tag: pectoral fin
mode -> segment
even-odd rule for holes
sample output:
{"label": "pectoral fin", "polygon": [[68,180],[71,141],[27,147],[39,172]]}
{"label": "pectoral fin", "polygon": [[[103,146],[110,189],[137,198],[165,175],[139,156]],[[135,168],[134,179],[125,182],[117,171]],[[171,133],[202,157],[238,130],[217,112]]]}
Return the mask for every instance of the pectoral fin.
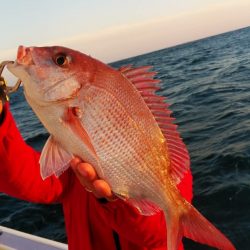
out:
{"label": "pectoral fin", "polygon": [[69,107],[66,111],[64,115],[63,120],[64,124],[69,127],[76,136],[81,139],[81,140],[89,150],[92,154],[96,156],[96,152],[94,147],[88,134],[81,122],[80,118],[82,114],[80,108],[76,107]]}
{"label": "pectoral fin", "polygon": [[44,179],[52,175],[53,173],[57,177],[58,177],[70,166],[70,162],[73,157],[73,155],[64,150],[54,139],[52,135],[51,135],[47,141],[42,151],[42,152],[39,163],[40,163],[40,169],[41,177]]}

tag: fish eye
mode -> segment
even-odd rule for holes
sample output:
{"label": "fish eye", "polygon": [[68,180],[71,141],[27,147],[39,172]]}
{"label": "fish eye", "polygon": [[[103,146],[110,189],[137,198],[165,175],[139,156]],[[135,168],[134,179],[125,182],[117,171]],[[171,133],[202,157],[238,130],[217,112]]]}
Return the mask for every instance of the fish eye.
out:
{"label": "fish eye", "polygon": [[61,67],[61,66],[65,66],[69,61],[67,56],[63,54],[59,54],[57,55],[56,55],[54,60],[56,64],[57,65]]}

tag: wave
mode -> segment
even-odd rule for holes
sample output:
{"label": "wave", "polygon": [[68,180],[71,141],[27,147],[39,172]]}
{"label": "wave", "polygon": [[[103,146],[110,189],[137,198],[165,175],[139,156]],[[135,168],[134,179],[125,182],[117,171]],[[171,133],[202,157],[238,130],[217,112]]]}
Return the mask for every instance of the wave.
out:
{"label": "wave", "polygon": [[27,139],[26,138],[26,143],[34,148],[39,151],[41,151],[43,146],[48,138],[49,136],[49,134],[47,133],[42,133],[38,134],[34,135],[36,136],[30,137]]}

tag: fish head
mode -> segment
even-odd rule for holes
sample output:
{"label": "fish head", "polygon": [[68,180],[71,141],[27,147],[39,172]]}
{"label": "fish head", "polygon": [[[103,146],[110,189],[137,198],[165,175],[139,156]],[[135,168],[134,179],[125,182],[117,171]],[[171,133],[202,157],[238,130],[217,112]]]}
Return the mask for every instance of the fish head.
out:
{"label": "fish head", "polygon": [[70,99],[75,97],[82,86],[89,83],[93,77],[95,69],[94,65],[94,61],[91,57],[77,51],[63,47],[56,46],[50,47],[29,47],[19,46],[17,54],[17,58],[14,64],[9,64],[8,68],[14,75],[22,80],[26,95],[33,99],[47,102],[54,101],[60,101]]}

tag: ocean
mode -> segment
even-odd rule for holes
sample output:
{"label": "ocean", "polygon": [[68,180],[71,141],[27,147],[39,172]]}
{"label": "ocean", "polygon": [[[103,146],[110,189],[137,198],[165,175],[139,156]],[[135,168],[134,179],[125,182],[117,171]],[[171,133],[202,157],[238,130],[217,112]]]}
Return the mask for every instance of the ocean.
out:
{"label": "ocean", "polygon": [[[183,139],[187,146],[191,159],[191,167],[194,179],[194,196],[193,203],[199,211],[232,240],[238,250],[250,249],[250,114],[250,27],[242,29],[150,53],[110,64],[117,69],[122,65],[132,64],[136,66],[147,65],[152,65],[158,73],[158,78],[162,80],[162,90],[158,93],[167,97]],[[0,194],[0,225],[6,226],[37,235],[65,242],[66,240],[62,210],[60,205],[47,205],[33,204],[12,198],[4,194]],[[28,106],[20,89],[17,93],[11,96],[11,109],[21,132],[26,142],[37,150],[41,150],[48,136],[46,131]],[[188,250],[212,249],[185,239],[184,244]]]}

